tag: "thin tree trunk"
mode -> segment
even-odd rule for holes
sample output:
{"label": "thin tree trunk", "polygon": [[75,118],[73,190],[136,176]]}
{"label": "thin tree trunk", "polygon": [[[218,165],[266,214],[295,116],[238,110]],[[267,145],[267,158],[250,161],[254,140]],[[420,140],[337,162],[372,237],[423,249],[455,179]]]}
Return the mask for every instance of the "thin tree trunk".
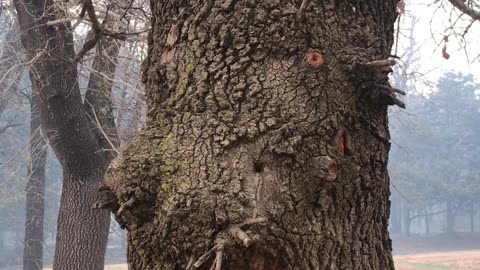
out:
{"label": "thin tree trunk", "polygon": [[405,202],[404,201],[402,206],[403,212],[403,231],[406,236],[410,236],[411,233],[410,230],[411,221],[410,216],[410,209],[407,203]]}
{"label": "thin tree trunk", "polygon": [[390,228],[390,232],[393,234],[397,234],[401,233],[401,219],[402,215],[401,206],[401,200],[397,197],[399,196],[392,196],[391,201],[391,209]]}
{"label": "thin tree trunk", "polygon": [[455,215],[452,202],[448,201],[447,203],[446,222],[446,232],[449,234],[453,234],[455,231],[454,226],[455,228]]}
{"label": "thin tree trunk", "polygon": [[472,204],[469,212],[470,222],[470,229],[471,233],[474,233],[475,231],[475,210],[473,202]]}
{"label": "thin tree trunk", "polygon": [[429,220],[431,216],[430,216],[429,212],[426,207],[424,210],[425,216],[424,215],[425,229],[425,234],[428,235],[430,234],[430,227]]}
{"label": "thin tree trunk", "polygon": [[23,267],[24,270],[43,270],[43,236],[45,189],[45,170],[47,155],[47,145],[40,131],[41,123],[39,107],[40,98],[34,93],[37,91],[33,91],[30,103],[31,113],[31,117],[30,126],[31,130],[30,153],[30,159],[29,178],[26,184],[26,210],[25,233]]}
{"label": "thin tree trunk", "polygon": [[288,1],[194,1],[151,1],[154,16],[144,74],[148,109],[146,127],[111,166],[103,184],[119,199],[110,205],[121,225],[128,230],[128,260],[130,269],[231,269],[358,269],[385,270],[394,268],[388,231],[389,205],[389,177],[386,169],[390,145],[386,106],[392,102],[377,84],[388,85],[386,69],[372,70],[365,63],[388,58],[393,41],[396,0],[334,1]]}

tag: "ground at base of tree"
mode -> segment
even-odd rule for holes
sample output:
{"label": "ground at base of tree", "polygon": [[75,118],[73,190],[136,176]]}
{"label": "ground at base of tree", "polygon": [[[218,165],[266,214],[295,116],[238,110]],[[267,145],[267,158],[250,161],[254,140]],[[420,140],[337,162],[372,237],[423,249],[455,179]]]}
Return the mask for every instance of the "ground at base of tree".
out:
{"label": "ground at base of tree", "polygon": [[439,252],[419,254],[394,256],[396,270],[443,270],[480,270],[480,250],[470,250],[466,251]]}
{"label": "ground at base of tree", "polygon": [[[396,270],[480,270],[480,250],[471,250],[467,251],[438,252],[417,254],[401,255],[394,256]],[[106,266],[104,270],[127,270],[128,268],[126,264],[115,264]],[[51,270],[51,268],[45,268],[45,270]]]}
{"label": "ground at base of tree", "polygon": [[[417,254],[399,255],[394,256],[396,270],[480,270],[480,249],[478,250],[459,251],[441,252],[421,253]],[[127,270],[128,268],[126,264],[113,264],[105,266],[105,270]],[[20,269],[22,268],[9,268],[9,270]],[[44,268],[44,270],[53,270],[50,268]]]}
{"label": "ground at base of tree", "polygon": [[[480,250],[480,233],[454,233],[452,234],[441,234],[428,236],[418,235],[412,235],[409,237],[392,236],[393,250],[393,255],[405,255],[420,254],[442,252],[474,250]],[[479,268],[480,270],[480,263]]]}

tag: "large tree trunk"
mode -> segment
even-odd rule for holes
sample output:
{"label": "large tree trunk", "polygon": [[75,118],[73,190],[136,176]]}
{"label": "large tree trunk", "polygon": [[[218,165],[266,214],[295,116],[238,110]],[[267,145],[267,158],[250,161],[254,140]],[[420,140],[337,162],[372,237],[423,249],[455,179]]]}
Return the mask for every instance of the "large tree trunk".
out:
{"label": "large tree trunk", "polygon": [[30,102],[31,114],[30,129],[31,127],[30,154],[30,159],[29,178],[26,184],[26,209],[25,232],[23,266],[24,270],[43,270],[43,236],[45,189],[45,169],[47,157],[47,145],[40,131],[41,124],[39,106],[40,99],[36,94],[32,94]]}
{"label": "large tree trunk", "polygon": [[112,204],[117,220],[128,229],[128,261],[130,269],[382,269],[394,269],[388,232],[389,204],[388,152],[390,147],[387,116],[387,99],[376,84],[387,84],[387,74],[363,66],[366,62],[388,58],[393,41],[396,0],[315,1],[306,6],[306,14],[302,17],[301,1],[197,1],[152,1],[152,28],[149,39],[149,56],[145,64],[148,113],[146,128],[111,166],[104,183],[118,197],[118,204]]}

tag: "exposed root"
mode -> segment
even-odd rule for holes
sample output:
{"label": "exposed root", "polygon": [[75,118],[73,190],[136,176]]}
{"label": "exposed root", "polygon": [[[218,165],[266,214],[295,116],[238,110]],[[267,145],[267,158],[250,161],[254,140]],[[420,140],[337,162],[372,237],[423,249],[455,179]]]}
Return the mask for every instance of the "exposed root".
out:
{"label": "exposed root", "polygon": [[229,234],[235,239],[240,241],[243,245],[245,247],[249,247],[253,242],[252,238],[249,237],[243,230],[238,227],[235,226],[228,229]]}
{"label": "exposed root", "polygon": [[217,250],[218,246],[218,244],[215,245],[215,246],[200,257],[193,265],[194,268],[198,268],[202,266],[213,254]]}
{"label": "exposed root", "polygon": [[136,200],[134,196],[132,196],[128,201],[120,205],[120,206],[117,212],[117,215],[121,215],[124,211],[126,209],[131,207]]}
{"label": "exposed root", "polygon": [[217,235],[216,243],[213,248],[207,251],[206,253],[199,257],[197,261],[192,265],[193,258],[191,258],[187,266],[186,270],[193,269],[198,269],[215,254],[215,258],[212,265],[209,269],[212,270],[221,270],[223,262],[225,247],[229,245],[233,245],[237,241],[232,241],[232,239],[241,242],[243,246],[247,248],[251,246],[259,237],[251,237],[245,232],[240,228],[247,228],[250,226],[257,224],[266,224],[267,219],[263,217],[258,217],[254,218],[247,219],[242,223],[237,226],[232,226],[223,231]]}
{"label": "exposed root", "polygon": [[[216,250],[216,257],[214,265],[215,265],[215,270],[221,270],[222,265],[223,261],[224,250],[225,246],[225,241],[223,240],[219,240],[217,244],[218,246]],[[213,269],[213,264],[212,267]]]}
{"label": "exposed root", "polygon": [[193,254],[190,256],[190,257],[188,262],[186,268],[188,270],[192,269],[194,261],[194,257],[195,258]]}

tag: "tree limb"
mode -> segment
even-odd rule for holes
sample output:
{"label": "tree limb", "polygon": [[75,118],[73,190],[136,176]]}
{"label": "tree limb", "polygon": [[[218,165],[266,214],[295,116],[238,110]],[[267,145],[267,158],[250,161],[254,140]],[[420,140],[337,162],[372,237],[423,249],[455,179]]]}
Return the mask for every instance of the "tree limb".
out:
{"label": "tree limb", "polygon": [[448,0],[452,5],[465,14],[466,14],[475,20],[480,21],[480,11],[477,11],[472,8],[468,7],[463,0]]}
{"label": "tree limb", "polygon": [[21,124],[7,124],[7,125],[0,129],[0,134],[1,134],[7,130],[9,128],[14,127],[21,126]]}

